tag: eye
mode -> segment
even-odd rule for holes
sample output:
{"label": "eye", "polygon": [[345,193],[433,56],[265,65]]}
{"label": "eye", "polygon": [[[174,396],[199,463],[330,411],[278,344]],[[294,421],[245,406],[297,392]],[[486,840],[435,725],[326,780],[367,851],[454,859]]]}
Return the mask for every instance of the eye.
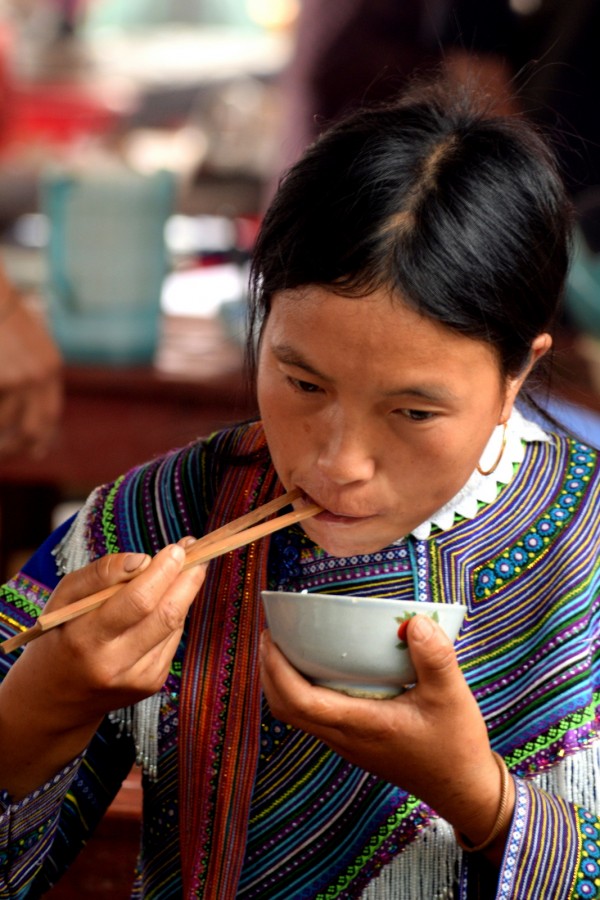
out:
{"label": "eye", "polygon": [[315,393],[321,390],[316,384],[299,379],[288,376],[288,380],[291,385],[297,390],[304,393]]}
{"label": "eye", "polygon": [[435,417],[435,413],[430,411],[414,409],[402,409],[394,411],[398,414],[415,422],[427,421]]}

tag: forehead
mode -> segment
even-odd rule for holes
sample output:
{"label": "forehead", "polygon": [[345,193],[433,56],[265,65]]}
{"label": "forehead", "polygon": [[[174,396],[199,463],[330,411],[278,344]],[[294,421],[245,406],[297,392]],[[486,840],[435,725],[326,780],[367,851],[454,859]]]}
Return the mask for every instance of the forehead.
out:
{"label": "forehead", "polygon": [[324,329],[335,344],[356,340],[365,346],[374,345],[390,345],[399,349],[409,343],[425,351],[429,348],[446,356],[458,352],[485,356],[498,362],[497,352],[490,344],[459,333],[438,320],[422,314],[403,299],[399,293],[386,288],[380,288],[362,296],[347,296],[318,285],[310,285],[275,293],[267,321],[272,335],[286,333],[291,336],[295,334],[300,338],[312,338],[315,344],[319,343]]}
{"label": "forehead", "polygon": [[401,377],[433,379],[441,384],[454,378],[465,379],[467,375],[478,375],[487,372],[499,377],[500,369],[497,355],[491,346],[484,342],[471,339],[420,313],[408,305],[398,294],[382,289],[361,297],[346,297],[317,285],[276,293],[264,334],[265,343],[283,362],[298,362],[324,375],[340,375],[362,378],[372,376],[378,380]]}

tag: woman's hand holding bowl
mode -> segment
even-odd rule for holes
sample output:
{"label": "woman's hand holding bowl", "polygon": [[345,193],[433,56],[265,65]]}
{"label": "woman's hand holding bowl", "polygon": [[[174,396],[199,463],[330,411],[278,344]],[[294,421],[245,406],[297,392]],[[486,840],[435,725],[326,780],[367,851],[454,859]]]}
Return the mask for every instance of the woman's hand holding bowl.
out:
{"label": "woman's hand holding bowl", "polygon": [[[312,685],[290,665],[266,631],[261,644],[261,669],[264,691],[273,713],[276,717],[318,737],[342,757],[423,800],[474,845],[484,842],[494,826],[500,804],[501,782],[498,766],[492,754],[483,717],[458,665],[453,646],[441,628],[428,617],[417,615],[408,624],[407,637],[418,680],[414,687],[392,699],[375,700],[350,697],[328,688]],[[505,827],[485,853],[497,865],[501,861],[507,829]],[[506,822],[510,822],[514,803],[514,788],[511,780]]]}

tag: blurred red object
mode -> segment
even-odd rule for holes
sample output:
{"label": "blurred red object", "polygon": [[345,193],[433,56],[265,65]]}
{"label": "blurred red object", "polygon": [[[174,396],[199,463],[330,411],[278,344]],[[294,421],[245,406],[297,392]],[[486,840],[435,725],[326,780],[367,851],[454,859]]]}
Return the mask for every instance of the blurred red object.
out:
{"label": "blurred red object", "polygon": [[118,115],[116,111],[108,107],[101,96],[84,87],[62,83],[44,84],[12,85],[12,108],[7,127],[7,139],[9,144],[22,144],[31,141],[55,144],[69,144],[81,137],[106,133],[117,123]]}
{"label": "blurred red object", "polygon": [[8,29],[0,25],[0,149],[3,149],[9,139],[10,121],[14,108],[13,87],[9,64],[9,57],[11,42],[11,35]]}
{"label": "blurred red object", "polygon": [[90,85],[66,81],[49,82],[21,81],[15,78],[11,66],[12,55],[14,51],[12,34],[9,28],[0,24],[0,153],[6,154],[25,144],[67,145],[82,137],[106,134],[117,122],[120,114],[107,103],[104,93],[96,90]]}

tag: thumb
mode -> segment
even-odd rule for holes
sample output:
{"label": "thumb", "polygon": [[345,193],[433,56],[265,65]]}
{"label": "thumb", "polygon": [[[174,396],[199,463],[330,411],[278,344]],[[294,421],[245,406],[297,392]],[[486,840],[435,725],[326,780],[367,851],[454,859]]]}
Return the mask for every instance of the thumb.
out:
{"label": "thumb", "polygon": [[411,657],[417,676],[418,683],[422,685],[429,685],[438,688],[447,683],[460,672],[452,643],[442,628],[434,621],[427,616],[419,614],[410,619],[407,631],[407,640]]}
{"label": "thumb", "polygon": [[109,554],[101,557],[80,569],[63,577],[53,593],[47,606],[46,611],[57,609],[109,587],[124,582],[128,582],[146,569],[152,559],[146,553],[131,553]]}

